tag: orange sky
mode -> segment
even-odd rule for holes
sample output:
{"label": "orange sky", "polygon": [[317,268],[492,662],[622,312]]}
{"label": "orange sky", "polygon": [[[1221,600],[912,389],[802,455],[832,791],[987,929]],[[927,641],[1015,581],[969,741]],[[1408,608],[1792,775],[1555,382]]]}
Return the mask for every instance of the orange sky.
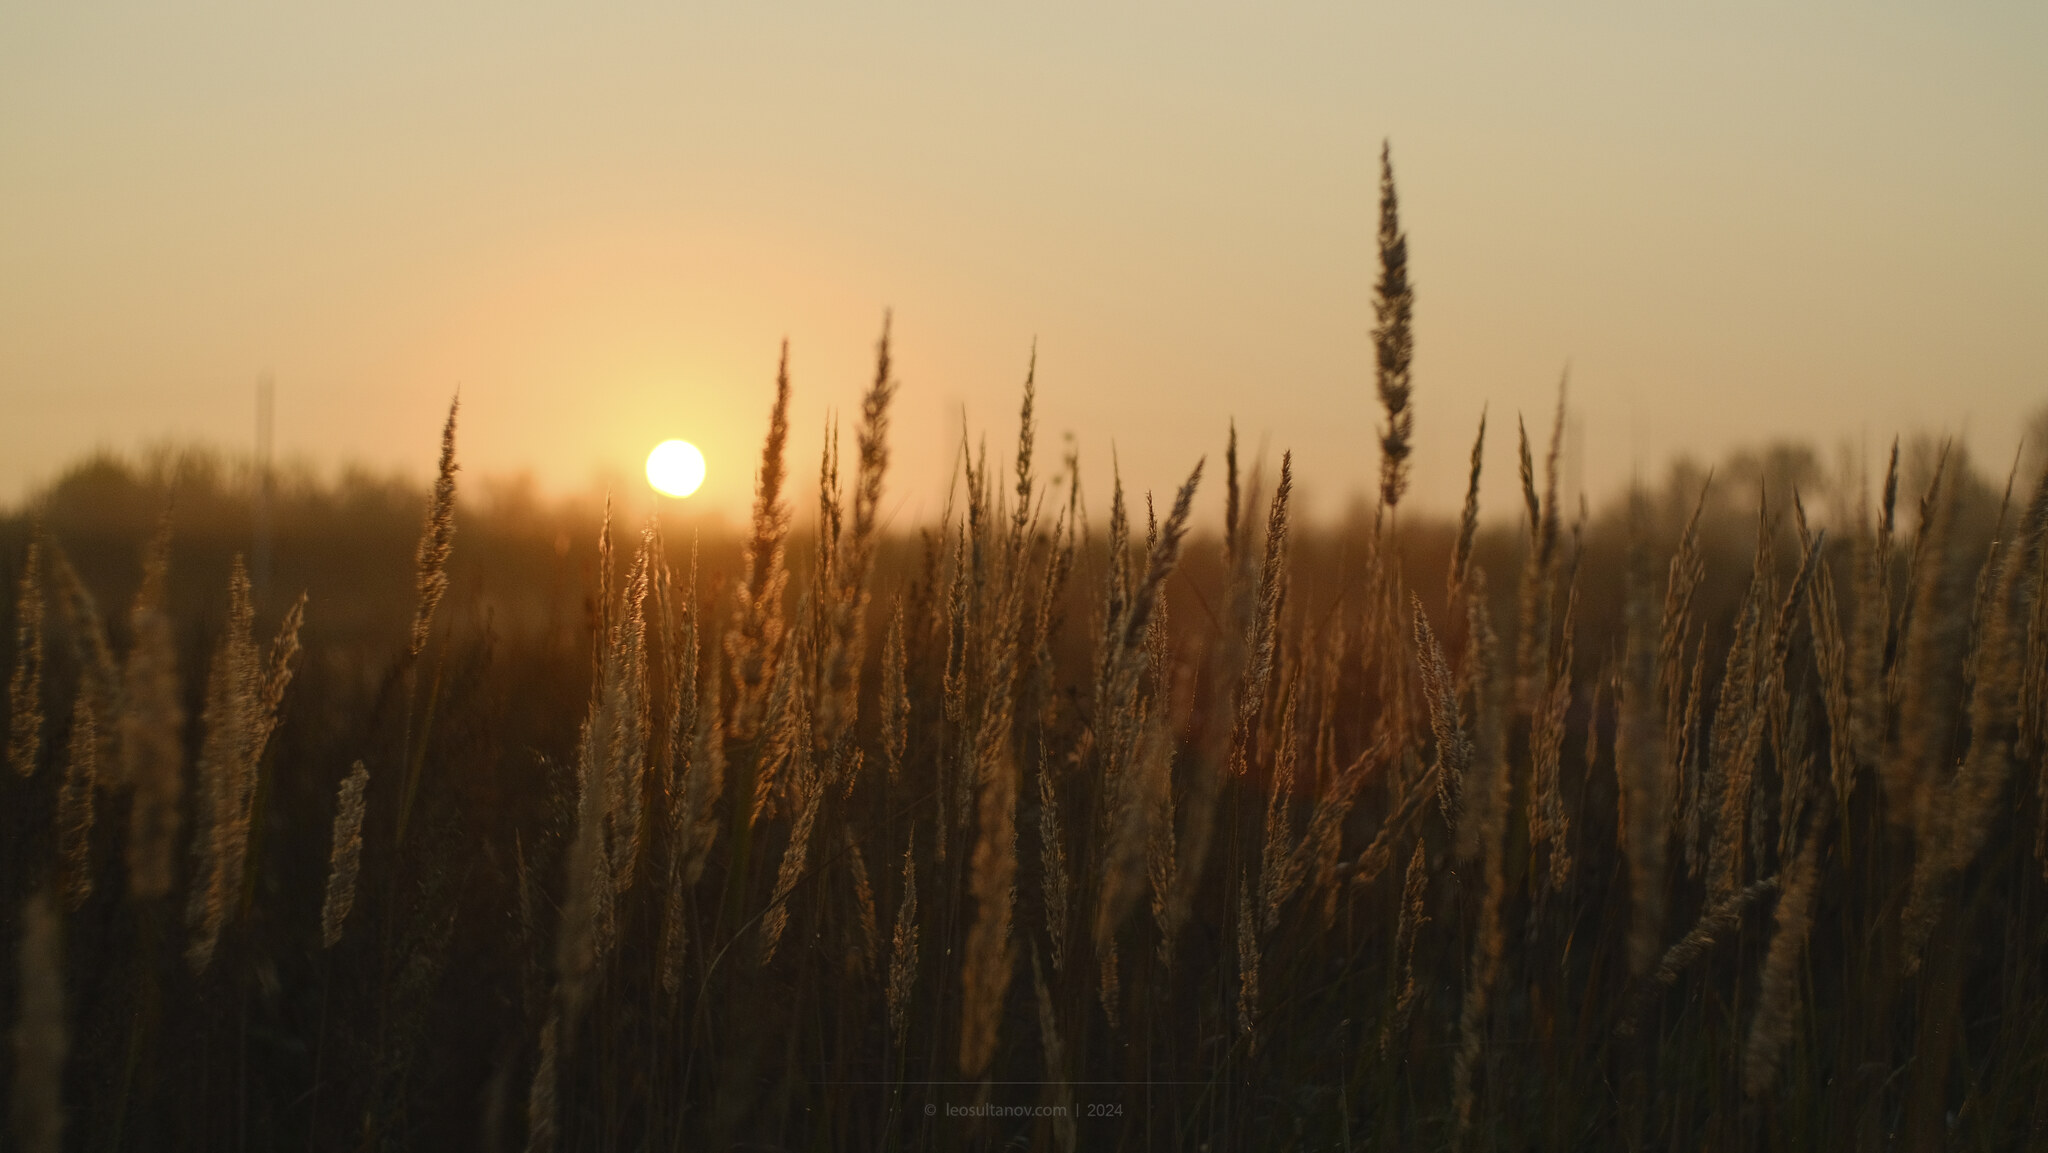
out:
{"label": "orange sky", "polygon": [[[1039,342],[1043,447],[1075,433],[1097,485],[1114,449],[1128,483],[1167,490],[1235,417],[1250,443],[1293,448],[1312,515],[1334,515],[1376,472],[1370,336],[1378,141],[1392,137],[1417,287],[1417,504],[1454,507],[1479,407],[1539,419],[1567,362],[1583,427],[1583,477],[1596,497],[1688,450],[1705,457],[1774,436],[1877,445],[1901,428],[1963,433],[1982,460],[2009,456],[2022,418],[2048,401],[2048,14],[2041,4],[1691,5],[1334,5],[1313,7],[1032,5],[1010,12],[928,9],[686,11],[710,6],[345,5],[287,14],[270,5],[32,5],[0,0],[0,501],[13,502],[85,451],[183,438],[247,449],[257,375],[275,373],[280,455],[426,475],[448,395],[463,391],[462,457],[471,477],[530,473],[551,493],[640,484],[639,459],[661,438],[693,439],[711,462],[699,508],[744,508],[780,339],[789,336],[798,398],[792,469],[808,476],[826,408],[852,413],[885,307],[895,308],[901,393],[891,507],[904,520],[935,513],[962,413],[1005,451],[1027,354]],[[1490,475],[1512,485],[1511,436],[1495,436]]]}

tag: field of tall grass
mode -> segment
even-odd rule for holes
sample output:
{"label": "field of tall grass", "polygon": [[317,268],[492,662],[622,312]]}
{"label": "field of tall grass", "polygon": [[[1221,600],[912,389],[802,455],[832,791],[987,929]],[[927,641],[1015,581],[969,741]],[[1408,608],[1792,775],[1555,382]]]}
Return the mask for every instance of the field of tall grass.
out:
{"label": "field of tall grass", "polygon": [[[1267,476],[1240,463],[1233,434],[1171,494],[1111,492],[1091,511],[1072,462],[1040,463],[1028,376],[1013,453],[965,449],[945,518],[911,536],[881,530],[894,382],[886,330],[844,461],[828,446],[814,488],[788,471],[788,375],[775,382],[752,520],[741,539],[665,540],[658,525],[470,513],[458,486],[458,410],[450,408],[431,494],[367,487],[286,495],[261,572],[240,557],[248,505],[228,477],[93,464],[0,528],[11,602],[7,761],[0,797],[0,989],[13,1037],[1,1059],[15,1149],[2006,1149],[2048,1144],[2048,477],[1986,484],[1956,452],[1889,464],[1877,499],[1819,521],[1785,469],[1687,479],[1600,512],[1559,507],[1557,467],[1564,408],[1519,436],[1522,502],[1511,529],[1480,531],[1480,438],[1459,522],[1404,514],[1413,419],[1407,262],[1390,172],[1381,189],[1378,512],[1340,531],[1293,526],[1289,459]],[[1190,531],[1198,501],[1224,507],[1221,535]],[[814,528],[793,531],[792,504],[816,494]]]}

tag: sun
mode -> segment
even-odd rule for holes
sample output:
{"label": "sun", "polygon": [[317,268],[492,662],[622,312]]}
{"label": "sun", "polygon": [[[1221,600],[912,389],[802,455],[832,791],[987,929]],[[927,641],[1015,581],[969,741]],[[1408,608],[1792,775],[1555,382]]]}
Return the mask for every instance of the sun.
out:
{"label": "sun", "polygon": [[700,487],[706,475],[705,459],[700,451],[687,441],[672,438],[656,446],[647,458],[646,473],[650,485],[659,492],[675,498],[688,497]]}

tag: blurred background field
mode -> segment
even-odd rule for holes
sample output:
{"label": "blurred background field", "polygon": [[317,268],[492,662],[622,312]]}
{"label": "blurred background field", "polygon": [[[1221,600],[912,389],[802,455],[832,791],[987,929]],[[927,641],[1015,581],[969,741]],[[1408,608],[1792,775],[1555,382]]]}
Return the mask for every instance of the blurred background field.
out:
{"label": "blurred background field", "polygon": [[[1126,721],[1169,742],[1164,780],[1183,851],[1202,773],[1220,775],[1212,866],[1177,926],[1154,847],[1152,916],[1095,886],[1121,867],[1117,785],[1155,753],[1104,754],[1107,640],[1151,578],[1145,559],[1173,494],[1126,493],[1128,527],[1091,493],[1066,544],[1067,478],[1037,476],[1038,519],[1014,529],[1001,500],[971,512],[964,480],[950,525],[875,535],[853,726],[833,743],[781,753],[726,730],[704,881],[681,883],[690,731],[662,729],[677,653],[697,652],[700,736],[737,723],[745,693],[726,661],[756,541],[651,519],[661,546],[628,562],[635,527],[595,506],[458,483],[447,591],[427,647],[407,657],[428,491],[356,473],[326,484],[197,450],[82,461],[0,524],[9,587],[19,587],[31,545],[68,560],[117,654],[136,649],[130,618],[152,533],[171,524],[167,587],[194,827],[216,705],[209,659],[231,631],[230,575],[249,557],[254,638],[268,637],[303,590],[298,660],[249,800],[247,864],[215,958],[195,972],[177,902],[123,896],[123,786],[103,778],[85,868],[100,880],[62,920],[67,1148],[652,1148],[702,1140],[752,1147],[994,1147],[1008,1137],[1081,1148],[1569,1147],[1643,1140],[1791,1148],[1892,1135],[1968,1148],[2042,1131],[2027,1085],[2042,1061],[2041,870],[2033,861],[2040,751],[2022,744],[1982,862],[1967,870],[1934,976],[1904,974],[1904,888],[1938,834],[1886,824],[1879,795],[1913,691],[1833,812],[1826,668],[1794,596],[1825,578],[1847,618],[1864,611],[1856,578],[1804,572],[1795,494],[1840,575],[1860,571],[1882,481],[1781,445],[1704,467],[1682,463],[1632,501],[1560,510],[1538,464],[1527,509],[1484,520],[1462,546],[1457,522],[1367,516],[1286,526],[1263,675],[1251,597],[1274,475],[1245,470],[1234,562],[1219,532],[1193,531],[1170,571]],[[1685,547],[1700,569],[1679,633],[1704,662],[1706,709],[1744,710],[1736,693],[1781,693],[1752,787],[1783,795],[1752,811],[1751,897],[1673,994],[1649,1000],[1629,942],[1640,912],[1618,703],[1631,699],[1629,605],[1664,595],[1666,559]],[[1044,590],[1011,609],[1024,648],[1013,703],[1010,969],[981,1071],[964,1068],[980,847],[968,814],[990,804],[973,715],[954,712],[950,685],[1003,674],[974,663],[972,581]],[[2012,490],[1957,449],[1923,437],[1899,452],[1896,540],[1933,540],[1956,580],[1918,592],[1898,554],[1891,600],[1984,621],[1984,583],[2038,570],[2022,461]],[[1461,681],[1452,725],[1502,727],[1498,882],[1459,868],[1460,800],[1415,806],[1445,757],[1407,600],[1447,638],[1466,635],[1444,601],[1452,567],[1501,636],[1497,653],[1450,650]],[[25,957],[24,902],[77,880],[61,851],[67,724],[49,708],[38,776],[6,778],[8,952]],[[1823,892],[1780,1077],[1750,1084],[1773,890],[1804,844],[1822,845]],[[812,607],[845,577],[851,527],[821,553],[814,512],[787,535],[789,649],[820,705],[830,620]],[[630,833],[588,816],[624,762],[587,740],[622,684],[620,622],[644,619],[642,742],[626,777],[646,792]],[[357,761],[370,767],[360,892],[339,944],[321,945],[337,787]],[[585,977],[563,945],[576,921],[579,835],[618,848],[644,828],[647,847],[619,888]],[[1536,775],[1545,715],[1502,698],[1532,627],[1553,635],[1565,694],[1548,786]],[[91,679],[90,639],[56,598],[43,614],[42,700],[66,702]],[[1679,864],[1687,817],[1672,810],[1665,945],[1712,921],[1725,884]],[[1788,623],[1786,684],[1712,687],[1763,640],[1756,604]],[[1093,1120],[923,1121],[923,1105],[1077,1105],[1109,1110]],[[1707,718],[1657,753],[1701,802]],[[1549,626],[1529,625],[1527,575],[1545,531],[1556,539]],[[1947,657],[1920,654],[1905,610],[1880,656],[1908,679]],[[675,607],[634,602],[636,563],[666,564]],[[810,827],[801,781],[835,766],[845,784]],[[748,820],[740,781],[778,764],[787,784]],[[761,916],[782,905],[799,941],[763,957]],[[1249,731],[1215,710],[1264,675]],[[889,987],[907,923],[914,937],[904,1005]],[[201,887],[208,843],[193,836],[181,884]],[[1114,900],[1129,918],[1102,936],[1086,910]],[[1505,916],[1504,970],[1480,962]],[[661,978],[678,926],[680,984]],[[1540,843],[1546,803],[1567,821]],[[907,710],[890,736],[888,692]]]}

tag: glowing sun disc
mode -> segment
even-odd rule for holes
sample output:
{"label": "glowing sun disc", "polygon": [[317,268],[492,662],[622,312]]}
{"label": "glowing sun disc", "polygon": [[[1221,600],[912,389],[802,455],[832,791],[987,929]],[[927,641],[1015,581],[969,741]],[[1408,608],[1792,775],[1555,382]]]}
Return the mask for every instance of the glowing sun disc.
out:
{"label": "glowing sun disc", "polygon": [[670,439],[656,446],[646,460],[646,474],[650,485],[659,492],[675,498],[688,497],[700,487],[706,475],[705,459],[696,447],[684,440]]}

